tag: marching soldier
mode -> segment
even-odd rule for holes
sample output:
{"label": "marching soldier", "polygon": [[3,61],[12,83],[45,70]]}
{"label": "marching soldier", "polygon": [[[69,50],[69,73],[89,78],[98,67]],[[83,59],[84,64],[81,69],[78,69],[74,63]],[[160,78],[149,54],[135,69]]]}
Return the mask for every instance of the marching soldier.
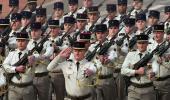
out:
{"label": "marching soldier", "polygon": [[[65,84],[64,77],[62,71],[62,70],[57,69],[55,70],[50,71],[49,75],[51,76],[52,87],[51,88],[51,93],[52,91],[56,94],[55,95],[56,100],[64,100],[65,94]],[[56,41],[60,40],[59,39],[60,29],[59,24],[59,20],[50,20],[49,23],[48,27],[49,26],[51,30],[49,41],[50,40],[52,43],[54,48],[54,52],[52,56],[51,55],[51,59],[52,61],[54,57],[55,58],[62,49],[61,46],[57,46],[56,43]],[[50,94],[51,96],[52,99],[52,93]]]}
{"label": "marching soldier", "polygon": [[[33,54],[33,55],[28,58],[33,59],[31,60],[36,61],[35,74],[34,80],[33,83],[35,87],[36,92],[36,96],[37,95],[39,100],[48,100],[49,96],[50,83],[50,79],[48,75],[47,66],[50,61],[49,58],[52,56],[54,49],[52,46],[51,42],[47,40],[47,41],[41,42],[41,40],[44,39],[40,36],[42,36],[41,25],[41,23],[37,22],[33,23],[32,23],[30,27],[31,27],[31,39],[28,44],[27,46],[28,50],[30,50],[34,48],[34,47],[38,45],[39,47],[40,45],[40,49],[36,49],[36,50]],[[42,43],[40,44],[39,44],[40,42]]]}
{"label": "marching soldier", "polygon": [[[157,57],[157,61],[159,64],[159,70],[157,74],[156,75],[151,74],[152,77],[156,77],[154,83],[155,88],[157,92],[157,100],[168,100],[170,96],[169,87],[170,89],[169,72],[169,52],[170,52],[168,48],[166,52],[165,50],[165,54],[164,52],[163,55],[159,56],[159,52],[156,56]],[[155,25],[154,28],[154,41],[153,43],[149,45],[148,50],[152,51],[154,49],[158,46],[161,45],[165,46],[169,43],[169,39],[167,37],[167,40],[164,40],[164,25]],[[164,51],[162,49],[160,53]],[[162,48],[160,47],[159,47],[160,49]],[[167,35],[168,37],[168,34]]]}
{"label": "marching soldier", "polygon": [[107,14],[105,18],[104,20],[103,18],[103,24],[106,24],[108,28],[108,24],[109,20],[114,20],[116,17],[117,11],[116,4],[107,4],[106,6]]}
{"label": "marching soldier", "polygon": [[131,84],[128,88],[128,100],[155,100],[155,94],[153,84],[149,77],[149,73],[156,73],[158,72],[158,68],[156,60],[155,60],[147,61],[151,63],[152,63],[152,67],[150,69],[148,65],[140,67],[141,68],[136,68],[134,67],[138,67],[141,65],[134,66],[137,62],[149,53],[147,50],[148,42],[148,38],[150,38],[146,35],[137,35],[137,51],[133,51],[128,53],[123,63],[121,71],[121,74],[131,77],[130,80]]}
{"label": "marching soldier", "polygon": [[47,18],[46,13],[46,8],[37,8],[36,11],[36,18],[35,22],[40,22],[42,26],[42,30],[44,26],[42,25],[45,25],[46,21],[46,16]]}
{"label": "marching soldier", "polygon": [[134,10],[130,13],[131,17],[131,18],[135,18],[135,16],[143,11],[142,9],[143,5],[143,0],[133,0],[133,4]]}
{"label": "marching soldier", "polygon": [[158,24],[158,22],[160,18],[160,12],[155,10],[150,10],[149,13],[147,21],[147,26],[150,27],[156,24]]}
{"label": "marching soldier", "polygon": [[117,8],[118,10],[118,14],[116,18],[117,20],[121,20],[123,17],[124,16],[126,15],[127,7],[127,0],[117,0],[117,4],[118,4]]}
{"label": "marching soldier", "polygon": [[137,28],[136,35],[138,35],[144,32],[144,31],[146,27],[146,15],[142,13],[143,14],[137,14],[136,17],[136,26]]}
{"label": "marching soldier", "polygon": [[28,11],[22,11],[21,14],[22,18],[21,19],[21,26],[20,31],[23,31],[21,30],[29,32],[27,31],[29,31],[28,27],[27,30],[23,30],[24,27],[28,26],[28,24],[30,24],[31,19],[32,15],[32,12]]}
{"label": "marching soldier", "polygon": [[69,11],[69,13],[65,14],[64,17],[68,16],[72,16],[72,17],[76,18],[77,14],[78,6],[78,0],[68,0],[68,3],[69,7],[68,5]]}
{"label": "marching soldier", "polygon": [[63,72],[65,80],[65,84],[67,95],[67,99],[65,100],[95,100],[91,98],[93,97],[92,93],[92,87],[91,85],[96,72],[97,72],[97,67],[94,63],[90,62],[89,62],[85,59],[85,55],[86,51],[85,44],[84,42],[77,42],[73,45],[73,49],[74,59],[72,60],[67,59],[70,55],[72,50],[70,49],[72,48],[67,48],[60,52],[58,56],[47,66],[48,70],[51,71],[55,69],[61,69]]}
{"label": "marching soldier", "polygon": [[[1,32],[0,36],[3,35],[3,36],[7,34],[2,34],[2,33],[5,29],[6,28],[8,27],[10,23],[9,20],[10,19],[0,19],[0,34]],[[1,42],[2,42],[2,41],[1,40]]]}
{"label": "marching soldier", "polygon": [[[94,61],[97,63],[100,63],[101,61],[102,66],[99,70],[98,77],[98,83],[96,87],[96,94],[97,100],[115,100],[113,99],[117,98],[117,94],[115,82],[113,76],[113,70],[115,66],[114,67],[114,62],[117,57],[117,48],[115,44],[113,44],[108,50],[104,55],[97,55],[95,59],[94,57]],[[97,48],[98,45],[101,45],[101,47],[106,43],[110,42],[106,40],[107,32],[107,26],[104,24],[97,24],[95,27],[95,33],[97,41],[89,47],[88,52],[93,52],[93,50],[97,49],[97,53],[98,53],[101,48],[100,47],[100,46]]]}
{"label": "marching soldier", "polygon": [[64,22],[64,17],[63,19],[64,10],[64,6],[63,2],[55,2],[54,5],[54,12],[52,13],[54,13],[52,17],[52,19],[57,20],[59,20],[60,24],[60,27]]}
{"label": "marching soldier", "polygon": [[36,98],[33,86],[33,79],[34,75],[35,67],[33,63],[34,62],[30,60],[32,59],[28,59],[28,64],[24,65],[20,65],[16,64],[24,55],[29,53],[28,52],[27,45],[29,40],[28,33],[17,33],[17,49],[14,51],[10,52],[3,63],[3,67],[5,68],[6,72],[11,74],[11,84],[9,85],[8,98],[10,100],[36,100]]}
{"label": "marching soldier", "polygon": [[85,27],[87,23],[88,18],[87,15],[88,14],[83,13],[85,14],[77,13],[77,19],[76,17],[77,21],[76,23],[77,27],[77,30],[75,31],[80,31],[80,33],[86,32],[87,31]]}
{"label": "marching soldier", "polygon": [[170,27],[170,6],[165,6],[164,10],[165,14],[165,18],[167,18],[169,19],[165,22],[164,26],[165,24],[165,30]]}
{"label": "marching soldier", "polygon": [[27,0],[28,11],[29,10],[31,12],[35,12],[37,5],[37,0]]}
{"label": "marching soldier", "polygon": [[11,16],[11,21],[10,25],[12,30],[11,31],[9,35],[8,44],[9,51],[10,50],[12,50],[16,48],[16,34],[20,28],[21,26],[21,14],[19,13],[13,13]]}

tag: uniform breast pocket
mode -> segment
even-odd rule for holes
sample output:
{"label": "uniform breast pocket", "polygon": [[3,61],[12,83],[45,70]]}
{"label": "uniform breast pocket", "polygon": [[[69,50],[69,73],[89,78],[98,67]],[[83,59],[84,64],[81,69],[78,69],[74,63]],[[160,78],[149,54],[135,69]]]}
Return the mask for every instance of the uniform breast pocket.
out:
{"label": "uniform breast pocket", "polygon": [[68,79],[69,79],[74,75],[74,71],[71,69],[67,69],[65,73],[67,74],[65,74]]}

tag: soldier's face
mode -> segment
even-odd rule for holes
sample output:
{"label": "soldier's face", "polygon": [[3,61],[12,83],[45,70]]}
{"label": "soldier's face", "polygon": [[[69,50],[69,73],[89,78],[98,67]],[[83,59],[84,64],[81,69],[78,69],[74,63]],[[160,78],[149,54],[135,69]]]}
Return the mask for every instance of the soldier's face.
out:
{"label": "soldier's face", "polygon": [[170,21],[170,12],[166,12],[165,15],[166,20],[168,18],[169,18],[168,21],[169,23]]}
{"label": "soldier's face", "polygon": [[97,41],[103,42],[106,37],[106,32],[96,32],[96,35]]}
{"label": "soldier's face", "polygon": [[16,30],[20,28],[21,26],[21,21],[17,20],[13,21],[10,23],[12,28],[12,30]]}
{"label": "soldier's face", "polygon": [[137,42],[137,47],[140,52],[145,52],[147,50],[148,42],[144,41],[146,42],[143,41],[141,42]]}
{"label": "soldier's face", "polygon": [[129,33],[129,35],[131,31],[133,27],[133,26],[125,26],[125,33]]}
{"label": "soldier's face", "polygon": [[148,18],[148,25],[152,26],[153,25],[157,24],[158,20],[157,18],[151,16],[151,17]]}
{"label": "soldier's face", "polygon": [[84,59],[86,51],[85,49],[74,49],[73,52],[75,60],[80,61],[83,59]]}
{"label": "soldier's face", "polygon": [[110,19],[114,19],[116,17],[116,13],[118,12],[115,11],[113,12],[108,12],[108,18]]}
{"label": "soldier's face", "polygon": [[19,50],[23,50],[26,49],[28,42],[28,40],[22,39],[17,39],[17,46]]}
{"label": "soldier's face", "polygon": [[135,0],[136,4],[135,3],[134,7],[136,10],[140,10],[142,8],[143,4],[142,2],[136,1]]}
{"label": "soldier's face", "polygon": [[69,11],[72,12],[76,11],[78,7],[78,5],[76,4],[69,4]]}
{"label": "soldier's face", "polygon": [[154,32],[154,37],[155,41],[158,41],[159,42],[163,40],[164,36],[164,32]]}
{"label": "soldier's face", "polygon": [[37,40],[41,37],[42,31],[39,29],[35,29],[31,30],[31,36],[33,40]]}
{"label": "soldier's face", "polygon": [[83,0],[83,4],[85,8],[86,7],[87,8],[92,6],[93,2],[93,0]]}
{"label": "soldier's face", "polygon": [[116,35],[117,32],[118,34],[119,28],[120,27],[114,26],[112,27],[110,27],[109,30],[109,35],[112,36]]}
{"label": "soldier's face", "polygon": [[98,19],[99,15],[98,13],[89,13],[88,15],[89,21],[93,23],[94,22]]}
{"label": "soldier's face", "polygon": [[45,21],[46,17],[41,15],[37,15],[39,16],[36,16],[36,22],[39,22],[43,24]]}
{"label": "soldier's face", "polygon": [[30,21],[30,19],[24,18],[22,18],[21,21],[21,23],[23,27],[27,25]]}
{"label": "soldier's face", "polygon": [[63,15],[64,11],[61,9],[58,8],[54,10],[54,18],[57,17],[61,17]]}
{"label": "soldier's face", "polygon": [[85,20],[77,20],[77,28],[80,30],[84,29],[86,24],[87,24],[87,21]]}
{"label": "soldier's face", "polygon": [[60,31],[60,28],[58,27],[50,27],[51,31],[50,36],[53,37],[57,37]]}
{"label": "soldier's face", "polygon": [[122,14],[126,13],[127,7],[127,5],[125,4],[119,4],[118,7],[118,11],[121,15]]}
{"label": "soldier's face", "polygon": [[146,21],[142,20],[138,20],[136,23],[136,25],[138,29],[139,30],[143,30],[144,29],[146,25]]}
{"label": "soldier's face", "polygon": [[[64,31],[67,32],[69,30],[69,31],[73,31],[74,29],[75,28],[73,24],[70,24],[70,23],[64,23]],[[72,27],[72,28],[71,27]],[[70,28],[71,28],[71,29]],[[69,29],[70,29],[70,30]]]}
{"label": "soldier's face", "polygon": [[36,9],[37,3],[35,2],[31,3],[30,4],[29,2],[28,7],[30,10],[31,11],[35,11]]}

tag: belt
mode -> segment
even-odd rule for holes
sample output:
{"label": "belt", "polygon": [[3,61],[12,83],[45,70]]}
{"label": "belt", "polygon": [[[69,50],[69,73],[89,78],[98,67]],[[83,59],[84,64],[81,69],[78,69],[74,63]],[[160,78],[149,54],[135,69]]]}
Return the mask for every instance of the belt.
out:
{"label": "belt", "polygon": [[158,81],[163,81],[169,78],[170,78],[170,75],[163,77],[159,77],[155,80]]}
{"label": "belt", "polygon": [[43,72],[41,73],[35,73],[35,77],[41,77],[49,75],[48,74],[48,72]]}
{"label": "belt", "polygon": [[29,86],[33,85],[33,81],[25,83],[17,83],[11,82],[12,85],[18,87],[22,87],[20,88]]}
{"label": "belt", "polygon": [[101,79],[106,79],[114,77],[113,76],[113,74],[110,74],[106,75],[99,75],[98,78]]}
{"label": "belt", "polygon": [[83,100],[88,98],[92,96],[91,95],[90,93],[82,96],[72,96],[68,94],[67,93],[67,97],[73,100]]}
{"label": "belt", "polygon": [[153,85],[152,81],[151,83],[139,84],[131,82],[131,85],[138,88],[144,88],[153,86]]}

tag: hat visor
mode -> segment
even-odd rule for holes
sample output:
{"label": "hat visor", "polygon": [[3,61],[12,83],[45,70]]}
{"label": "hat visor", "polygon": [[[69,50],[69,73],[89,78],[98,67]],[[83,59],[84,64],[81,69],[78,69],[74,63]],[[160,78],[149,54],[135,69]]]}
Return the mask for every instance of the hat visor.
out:
{"label": "hat visor", "polygon": [[77,22],[78,20],[81,21],[87,21],[89,19],[81,19],[77,18]]}
{"label": "hat visor", "polygon": [[144,42],[148,43],[148,40],[137,40],[137,43],[144,43]]}
{"label": "hat visor", "polygon": [[90,11],[87,13],[100,13],[97,11]]}
{"label": "hat visor", "polygon": [[33,3],[37,3],[37,1],[28,1],[27,4]]}
{"label": "hat visor", "polygon": [[16,38],[16,40],[29,40],[29,38]]}
{"label": "hat visor", "polygon": [[90,41],[92,39],[79,39],[79,41]]}
{"label": "hat visor", "polygon": [[50,27],[59,27],[59,25],[47,25]]}
{"label": "hat visor", "polygon": [[82,50],[87,49],[85,48],[73,47],[73,49]]}

